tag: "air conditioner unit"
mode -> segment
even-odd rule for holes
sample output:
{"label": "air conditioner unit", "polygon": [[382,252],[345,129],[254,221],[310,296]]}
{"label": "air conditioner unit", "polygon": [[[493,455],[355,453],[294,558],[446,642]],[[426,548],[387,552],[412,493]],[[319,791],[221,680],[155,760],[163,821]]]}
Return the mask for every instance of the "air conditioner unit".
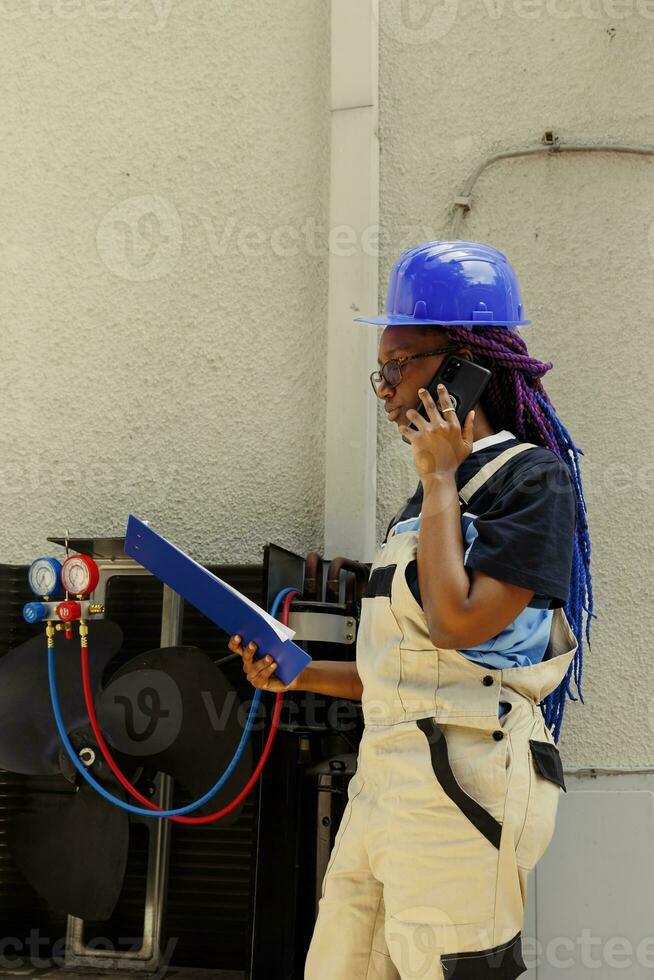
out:
{"label": "air conditioner unit", "polygon": [[[0,835],[0,914],[4,936],[16,937],[0,958],[0,978],[51,964],[59,980],[96,971],[107,977],[146,976],[195,977],[254,980],[302,980],[304,960],[313,929],[323,874],[344,806],[363,727],[360,705],[300,692],[287,692],[273,751],[258,783],[237,811],[237,818],[195,827],[130,815],[127,866],[120,896],[109,919],[92,922],[72,915],[36,893],[14,862],[7,842],[26,812],[54,799],[66,805],[76,786],[62,775],[16,775],[0,770],[0,816],[5,832]],[[180,646],[197,648],[221,671],[242,702],[251,700],[254,690],[243,673],[241,658],[227,650],[228,636],[124,553],[122,538],[68,540],[70,549],[94,557],[101,575],[91,601],[104,607],[104,618],[122,629],[124,644],[103,670],[102,685],[146,650]],[[306,559],[272,543],[265,548],[263,564],[208,566],[210,570],[267,610],[280,589],[291,587],[303,594],[291,603],[289,622],[297,642],[315,659],[353,660],[362,594],[370,567],[341,558],[328,563],[314,551]],[[5,630],[0,651],[0,676],[5,655],[41,632],[22,620],[22,607],[28,596],[27,567],[0,565],[0,618]],[[164,773],[143,771],[140,777],[159,806],[184,806],[192,800],[185,789]],[[269,729],[269,710],[263,728],[252,735],[252,757],[258,760]],[[58,853],[55,865],[73,868],[77,856]],[[49,538],[62,547],[62,538]]]}

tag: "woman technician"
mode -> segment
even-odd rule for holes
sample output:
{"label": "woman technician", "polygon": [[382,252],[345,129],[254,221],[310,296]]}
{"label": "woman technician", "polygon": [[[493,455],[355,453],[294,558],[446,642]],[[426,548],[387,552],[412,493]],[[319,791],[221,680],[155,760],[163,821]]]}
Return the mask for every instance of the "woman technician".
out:
{"label": "woman technician", "polygon": [[[435,241],[404,251],[391,272],[385,315],[360,321],[384,325],[379,354],[380,370],[370,377],[390,419],[410,442],[419,479],[417,490],[392,521],[375,558],[362,604],[355,664],[312,662],[289,688],[361,700],[365,726],[347,803],[324,878],[319,911],[305,967],[305,980],[513,980],[525,971],[521,941],[528,872],[543,855],[553,835],[560,792],[565,788],[557,741],[573,668],[579,694],[582,608],[592,617],[590,552],[577,452],[538,379],[553,365],[532,359],[515,327],[525,325],[519,283],[505,255],[488,245],[461,241]],[[492,370],[491,382],[461,429],[452,400],[443,388],[434,402],[425,390],[445,357],[454,350]],[[229,646],[244,657],[244,669],[253,686],[273,691],[290,689],[271,676],[276,665],[233,638]],[[428,422],[414,410],[422,401]]]}

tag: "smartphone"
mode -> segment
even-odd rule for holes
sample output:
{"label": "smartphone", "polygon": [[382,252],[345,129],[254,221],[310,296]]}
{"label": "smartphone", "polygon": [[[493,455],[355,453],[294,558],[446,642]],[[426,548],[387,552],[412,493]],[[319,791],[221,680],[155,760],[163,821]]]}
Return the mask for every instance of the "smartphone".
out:
{"label": "smartphone", "polygon": [[[437,406],[440,404],[438,397],[437,385],[443,382],[454,403],[459,423],[463,426],[466,416],[479,400],[490,380],[491,374],[490,370],[466,358],[450,353],[442,363],[427,388]],[[422,398],[415,407],[419,414],[427,420],[428,416]],[[410,429],[417,430],[416,426],[410,420],[407,424]],[[403,441],[410,444],[410,440],[402,435]]]}

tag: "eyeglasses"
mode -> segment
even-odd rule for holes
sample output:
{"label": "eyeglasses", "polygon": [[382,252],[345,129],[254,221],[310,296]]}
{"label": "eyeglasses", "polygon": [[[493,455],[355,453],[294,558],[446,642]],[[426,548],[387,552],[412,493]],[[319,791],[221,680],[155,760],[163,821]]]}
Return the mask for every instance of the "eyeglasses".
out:
{"label": "eyeglasses", "polygon": [[383,364],[380,369],[371,373],[370,378],[371,384],[376,395],[383,379],[391,387],[396,387],[401,383],[402,377],[402,365],[411,360],[429,356],[433,356],[461,349],[462,344],[452,344],[436,350],[416,354],[401,358],[390,359]]}

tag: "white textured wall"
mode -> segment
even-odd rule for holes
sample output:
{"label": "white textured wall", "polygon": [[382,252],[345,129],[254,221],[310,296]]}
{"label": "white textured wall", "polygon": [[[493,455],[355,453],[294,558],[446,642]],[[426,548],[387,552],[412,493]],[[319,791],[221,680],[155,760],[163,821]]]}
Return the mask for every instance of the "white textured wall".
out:
{"label": "white textured wall", "polygon": [[[585,456],[582,463],[593,550],[591,557],[596,615],[591,632],[592,653],[586,652],[582,689],[587,705],[567,703],[563,742],[566,765],[652,765],[654,737],[654,672],[650,647],[653,628],[651,538],[654,480],[650,415],[654,294],[654,158],[590,154],[514,160],[495,164],[482,175],[474,192],[474,204],[457,237],[489,242],[507,253],[519,273],[529,325],[520,330],[534,355],[555,365],[543,380],[560,416]],[[449,237],[450,205],[474,167],[491,153],[538,141],[547,129],[554,129],[563,142],[624,142],[651,145],[654,126],[654,5],[573,0],[522,3],[485,1],[431,4],[385,0],[382,4],[380,129],[383,244],[380,273],[381,307],[392,262],[403,248],[429,238]],[[388,521],[417,483],[410,449],[380,413],[378,534],[381,538]]]}
{"label": "white textured wall", "polygon": [[0,319],[2,412],[0,488],[1,561],[24,562],[42,552],[51,533],[121,534],[130,510],[147,519],[201,559],[228,562],[261,561],[263,545],[272,539],[303,552],[321,543],[323,528],[327,250],[325,245],[329,192],[329,9],[326,3],[217,0],[129,3],[120,0],[7,0],[0,7],[0,56],[4,69],[0,107]]}
{"label": "white textured wall", "polygon": [[[149,519],[201,560],[258,561],[269,539],[303,552],[322,543],[323,525],[329,130],[329,8],[327,2],[239,3],[223,0],[141,4],[47,0],[31,5],[6,0],[0,11],[0,50],[3,66],[0,261],[3,414],[0,501],[3,561],[27,561],[41,551],[50,532],[121,533],[129,510]],[[492,243],[506,251],[518,269],[531,326],[522,331],[535,355],[556,365],[543,382],[584,457],[597,620],[584,672],[585,707],[568,703],[564,739],[567,765],[651,763],[653,738],[651,559],[644,545],[652,519],[652,472],[648,409],[652,363],[650,322],[654,301],[654,161],[638,157],[560,155],[499,163],[483,173],[459,236]],[[474,166],[492,152],[538,141],[549,128],[564,142],[652,142],[654,115],[654,0],[447,0],[442,4],[381,0],[381,307],[391,264],[402,249],[424,239],[449,236],[451,203]],[[409,450],[380,412],[378,535],[417,481]]]}

